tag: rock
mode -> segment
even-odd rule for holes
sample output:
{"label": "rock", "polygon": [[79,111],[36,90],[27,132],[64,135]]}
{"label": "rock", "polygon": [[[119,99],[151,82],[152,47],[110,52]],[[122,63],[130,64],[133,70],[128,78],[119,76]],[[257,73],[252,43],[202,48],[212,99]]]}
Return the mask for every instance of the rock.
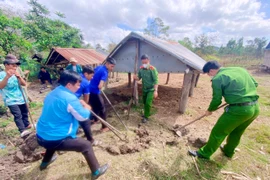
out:
{"label": "rock", "polygon": [[14,162],[15,161],[19,163],[24,163],[24,157],[21,151],[19,151],[15,154],[14,158]]}
{"label": "rock", "polygon": [[108,152],[113,155],[119,155],[120,153],[119,149],[113,146],[109,146],[107,147],[106,148],[107,152]]}

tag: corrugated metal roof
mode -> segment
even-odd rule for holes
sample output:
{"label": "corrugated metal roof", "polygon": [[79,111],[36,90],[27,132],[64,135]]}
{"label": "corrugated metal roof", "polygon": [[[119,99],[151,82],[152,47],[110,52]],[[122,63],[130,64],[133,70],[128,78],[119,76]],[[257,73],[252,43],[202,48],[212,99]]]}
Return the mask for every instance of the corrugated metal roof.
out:
{"label": "corrugated metal roof", "polygon": [[202,69],[206,61],[185,47],[178,43],[173,41],[169,41],[163,40],[145,35],[142,35],[137,33],[131,32],[128,36],[121,41],[111,53],[108,57],[110,57],[126,42],[130,39],[132,38],[136,38],[146,42],[146,43],[150,44],[158,49],[162,50],[170,54],[187,65],[199,71],[202,71]]}
{"label": "corrugated metal roof", "polygon": [[[77,63],[81,65],[94,64],[100,64],[106,59],[106,55],[96,51],[95,49],[90,49],[72,48],[52,48],[52,49],[48,57],[46,64],[50,65],[55,63],[55,59],[52,59],[54,53],[57,53],[60,54],[63,58],[64,56],[65,60],[69,61],[71,57],[73,57],[79,62]],[[55,57],[56,59],[58,58],[56,57]]]}

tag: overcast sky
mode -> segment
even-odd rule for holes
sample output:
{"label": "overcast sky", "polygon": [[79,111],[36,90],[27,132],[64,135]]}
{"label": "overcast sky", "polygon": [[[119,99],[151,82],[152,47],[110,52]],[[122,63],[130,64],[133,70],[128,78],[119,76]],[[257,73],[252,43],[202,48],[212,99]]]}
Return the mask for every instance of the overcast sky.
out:
{"label": "overcast sky", "polygon": [[[96,0],[39,0],[39,2],[47,7],[51,12],[60,11],[66,15],[65,22],[80,29],[84,36],[85,40],[93,45],[99,43],[106,47],[108,43],[113,42],[117,43],[132,31],[142,31],[147,25],[147,19],[152,18],[159,17],[163,20],[165,24],[170,26],[169,34],[171,39],[178,40],[188,36],[193,41],[195,36],[204,33],[217,37],[215,45],[225,44],[230,39],[243,37],[247,40],[256,37],[265,37],[270,41],[270,0]],[[0,6],[10,6],[14,9],[24,10],[28,9],[27,0],[0,0]]]}

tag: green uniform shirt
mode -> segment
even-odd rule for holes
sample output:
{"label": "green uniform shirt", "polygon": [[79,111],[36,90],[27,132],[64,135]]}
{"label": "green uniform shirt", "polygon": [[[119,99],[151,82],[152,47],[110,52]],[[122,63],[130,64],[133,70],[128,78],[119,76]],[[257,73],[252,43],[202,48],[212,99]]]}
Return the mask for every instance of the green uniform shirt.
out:
{"label": "green uniform shirt", "polygon": [[158,73],[155,67],[150,65],[149,68],[143,68],[143,66],[140,67],[138,74],[138,78],[141,79],[142,79],[143,91],[146,92],[150,91],[154,91],[154,85],[158,84]]}
{"label": "green uniform shirt", "polygon": [[258,84],[249,73],[245,69],[238,67],[230,67],[226,68],[220,68],[220,69],[217,74],[213,77],[212,82],[213,95],[212,100],[209,106],[208,111],[212,111],[216,110],[221,103],[222,101],[222,95],[228,104],[232,104],[248,102],[254,101],[258,99],[259,97],[257,94],[256,86],[257,88]]}

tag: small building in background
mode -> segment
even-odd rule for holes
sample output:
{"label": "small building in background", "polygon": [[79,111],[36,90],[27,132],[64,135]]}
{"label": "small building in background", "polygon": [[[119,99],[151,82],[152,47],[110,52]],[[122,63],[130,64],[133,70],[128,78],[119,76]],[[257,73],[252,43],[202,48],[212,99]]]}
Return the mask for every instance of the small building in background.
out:
{"label": "small building in background", "polygon": [[81,66],[88,65],[90,65],[94,67],[101,64],[106,58],[107,57],[105,52],[101,52],[94,49],[71,48],[59,48],[56,47],[52,48],[49,54],[45,63],[45,65],[50,67],[51,66],[57,68],[63,68],[67,66],[70,62],[69,61],[71,57],[75,58]]}

